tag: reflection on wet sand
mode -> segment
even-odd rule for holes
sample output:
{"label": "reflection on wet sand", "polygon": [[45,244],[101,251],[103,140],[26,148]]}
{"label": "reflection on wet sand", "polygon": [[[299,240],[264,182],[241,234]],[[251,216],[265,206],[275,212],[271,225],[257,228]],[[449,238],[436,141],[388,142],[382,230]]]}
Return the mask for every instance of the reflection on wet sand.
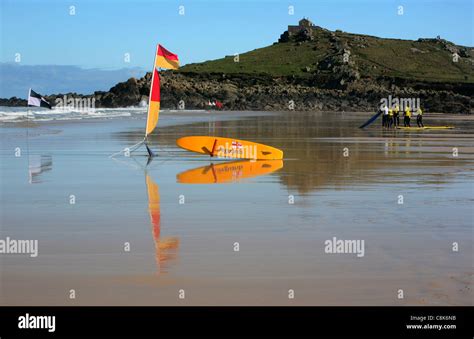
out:
{"label": "reflection on wet sand", "polygon": [[29,155],[28,159],[29,181],[30,184],[38,183],[42,182],[41,179],[41,174],[48,171],[52,170],[52,155]]}
{"label": "reflection on wet sand", "polygon": [[[472,297],[472,189],[474,162],[474,118],[447,116],[457,129],[441,132],[428,131],[405,133],[382,131],[379,127],[361,131],[357,127],[366,117],[361,115],[332,113],[318,114],[297,112],[254,116],[233,112],[237,120],[218,121],[220,114],[208,114],[200,120],[186,118],[186,125],[160,127],[151,138],[151,145],[158,155],[144,174],[144,166],[136,166],[133,172],[126,169],[135,160],[144,163],[145,150],[132,159],[121,157],[115,159],[126,166],[118,166],[107,156],[125,145],[131,145],[143,131],[143,121],[131,119],[82,124],[70,123],[62,125],[64,133],[40,136],[32,144],[37,154],[52,154],[55,158],[55,169],[39,176],[49,180],[40,185],[27,185],[25,159],[14,157],[11,151],[23,140],[19,131],[11,129],[12,137],[1,136],[5,161],[0,161],[6,180],[2,180],[3,205],[2,226],[5,234],[18,239],[40,239],[40,255],[33,260],[22,256],[3,256],[0,303],[9,305],[126,305],[331,305],[468,305]],[[215,161],[211,166],[208,157],[179,150],[174,143],[180,136],[205,134],[225,135],[273,145],[285,151],[284,166],[271,174],[238,181],[239,185],[183,185],[185,173],[194,171],[193,180],[231,183],[243,177],[241,164]],[[325,241],[334,237],[341,239],[363,239],[366,245],[364,258],[325,252]],[[80,290],[80,299],[71,302],[64,295],[72,286]],[[67,205],[67,194],[77,195],[79,204]],[[396,291],[401,288],[408,292],[404,300],[397,299]],[[123,243],[133,241],[130,253],[123,253]],[[186,289],[186,300],[179,300],[176,291]],[[288,288],[297,291],[295,300],[288,300]],[[237,240],[244,250],[237,254],[232,246]],[[453,242],[459,244],[459,252],[452,252]],[[186,197],[186,204],[179,204],[181,194]],[[217,166],[229,167],[221,172],[216,171]],[[289,203],[290,194],[295,197],[293,205]],[[398,203],[400,194],[404,200],[404,205]],[[200,165],[209,165],[182,173]],[[25,204],[32,207],[25,213]]]}
{"label": "reflection on wet sand", "polygon": [[238,181],[242,179],[250,178],[269,174],[283,168],[283,160],[264,160],[258,161],[244,160],[242,161],[238,161],[215,164],[212,163],[209,165],[196,168],[179,173],[176,177],[178,183],[187,184],[209,184],[230,183]]}
{"label": "reflection on wet sand", "polygon": [[145,172],[148,197],[148,207],[152,229],[153,238],[155,246],[155,256],[158,274],[162,273],[166,273],[167,262],[176,259],[176,253],[179,246],[179,240],[177,237],[161,238],[161,217],[160,202],[159,187],[147,173]]}
{"label": "reflection on wet sand", "polygon": [[[248,139],[267,144],[271,144],[285,152],[285,168],[277,173],[281,181],[288,189],[297,191],[301,194],[310,194],[316,190],[327,188],[342,188],[355,185],[365,186],[379,182],[380,178],[376,173],[380,171],[389,172],[385,179],[391,183],[398,183],[409,178],[416,178],[420,182],[430,182],[432,170],[436,170],[436,178],[440,183],[453,179],[450,173],[453,163],[448,158],[453,151],[448,147],[441,148],[449,138],[453,138],[457,147],[462,150],[463,156],[456,161],[468,164],[473,160],[474,149],[471,144],[469,131],[474,128],[474,122],[468,121],[460,125],[454,120],[457,129],[443,132],[399,133],[395,131],[383,131],[376,128],[369,130],[360,130],[356,127],[360,121],[355,119],[349,114],[325,114],[297,112],[283,116],[279,114],[249,117],[240,120],[224,121],[217,124],[213,122],[202,122],[181,126],[171,126],[166,128],[166,133],[158,133],[153,142],[174,148],[175,138],[185,135],[198,135],[208,133],[244,139]],[[409,165],[411,174],[405,173]],[[417,159],[412,163],[410,159]]]}

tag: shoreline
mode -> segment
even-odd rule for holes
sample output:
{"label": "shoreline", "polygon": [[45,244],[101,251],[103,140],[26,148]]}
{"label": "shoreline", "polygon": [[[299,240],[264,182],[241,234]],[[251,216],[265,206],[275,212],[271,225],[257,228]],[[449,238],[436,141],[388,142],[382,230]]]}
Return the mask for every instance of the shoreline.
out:
{"label": "shoreline", "polygon": [[[326,114],[349,115],[356,117],[363,116],[369,118],[375,111],[303,111],[293,110],[281,111],[263,110],[259,111],[243,110],[164,110],[160,112],[160,117],[219,117],[232,118],[246,116],[250,116],[272,114],[291,115],[306,114]],[[87,111],[78,114],[85,114],[84,117],[67,118],[67,114],[71,114],[71,112],[58,113],[53,111],[51,114],[64,114],[66,118],[35,119],[25,119],[20,121],[10,120],[0,120],[0,127],[26,127],[26,123],[32,128],[46,124],[55,125],[59,125],[69,123],[77,123],[104,122],[114,120],[146,120],[146,108],[143,108],[143,112],[137,112],[140,108],[135,107],[131,108],[118,108],[125,113],[129,109],[135,111],[133,115],[123,116],[115,116],[107,117],[106,115],[94,117],[87,116]],[[470,121],[474,119],[474,115],[469,113],[456,113],[435,112],[424,114],[425,121],[430,118],[442,120],[451,120],[455,121],[462,120]],[[110,110],[110,111],[117,110],[117,108],[108,108],[104,109],[100,108],[92,112]],[[7,107],[5,106],[0,106],[0,111]],[[47,116],[47,111],[40,116]],[[26,111],[29,108],[25,107]]]}

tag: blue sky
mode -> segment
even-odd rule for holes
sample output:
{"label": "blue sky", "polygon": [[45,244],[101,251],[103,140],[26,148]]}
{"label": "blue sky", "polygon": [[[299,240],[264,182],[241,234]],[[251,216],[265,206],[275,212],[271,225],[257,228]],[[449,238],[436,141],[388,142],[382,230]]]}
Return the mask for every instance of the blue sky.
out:
{"label": "blue sky", "polygon": [[[272,44],[286,28],[287,24],[296,24],[301,17],[307,16],[316,24],[332,30],[339,29],[350,32],[405,39],[414,39],[439,35],[458,44],[473,46],[473,0],[467,0],[364,0],[324,1],[318,0],[296,1],[247,0],[233,1],[195,0],[190,1],[162,0],[149,1],[113,0],[77,0],[65,1],[1,0],[1,29],[2,43],[0,62],[14,62],[15,53],[21,53],[21,65],[72,65],[88,68],[114,69],[128,67],[151,68],[156,43],[160,43],[180,56],[182,63],[198,62],[250,50]],[[124,62],[124,53],[130,53],[130,63]],[[289,5],[294,6],[294,15],[287,14]],[[398,6],[403,6],[404,15],[397,15]],[[185,15],[179,15],[179,5],[184,6]],[[75,15],[69,15],[71,5],[75,6]]]}

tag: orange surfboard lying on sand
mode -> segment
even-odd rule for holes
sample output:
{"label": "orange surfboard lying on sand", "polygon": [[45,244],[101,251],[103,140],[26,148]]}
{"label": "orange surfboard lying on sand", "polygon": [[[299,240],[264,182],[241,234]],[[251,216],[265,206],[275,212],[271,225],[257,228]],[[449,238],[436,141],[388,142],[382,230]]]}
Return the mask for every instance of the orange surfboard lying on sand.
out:
{"label": "orange surfboard lying on sand", "polygon": [[235,182],[242,179],[254,177],[269,174],[283,167],[283,160],[261,160],[257,161],[243,160],[216,164],[212,164],[189,170],[177,174],[177,182],[184,184],[211,184]]}
{"label": "orange surfboard lying on sand", "polygon": [[225,158],[263,160],[277,160],[283,158],[283,152],[276,148],[262,144],[238,139],[209,136],[189,136],[180,138],[176,141],[177,145],[182,148],[190,151],[208,155],[212,157]]}

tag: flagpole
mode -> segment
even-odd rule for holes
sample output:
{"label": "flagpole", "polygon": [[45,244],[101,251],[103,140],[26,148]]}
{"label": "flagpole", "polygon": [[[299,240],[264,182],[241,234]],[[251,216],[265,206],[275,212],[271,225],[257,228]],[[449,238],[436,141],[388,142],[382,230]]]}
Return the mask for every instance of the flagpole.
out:
{"label": "flagpole", "polygon": [[152,151],[148,146],[147,140],[148,134],[147,134],[150,110],[151,100],[154,81],[156,66],[156,60],[158,52],[159,46],[157,43],[154,59],[152,72],[152,76],[150,86],[149,96],[147,112],[147,121],[145,131],[145,136],[143,141],[147,150],[149,157],[153,157],[155,155]]}
{"label": "flagpole", "polygon": [[[156,64],[156,60],[160,44],[157,44],[155,54],[153,65],[152,75],[151,79],[147,111],[147,120],[145,128],[145,135],[143,139],[143,140],[136,144],[131,147],[132,149],[129,148],[129,151],[132,152],[136,150],[140,145],[145,144],[149,157],[151,157],[156,156],[148,146],[147,141],[148,133],[147,135],[148,119],[150,111],[151,97],[153,86],[155,74]],[[119,151],[109,156],[109,158],[112,158],[121,153],[125,151]]]}
{"label": "flagpole", "polygon": [[[147,120],[145,128],[145,135],[143,139],[139,142],[128,148],[128,149],[130,153],[136,150],[143,144],[145,144],[149,156],[152,156],[153,154],[149,148],[147,144],[147,136],[146,132],[148,124],[148,117],[150,106],[151,98],[151,94],[154,77],[155,70],[156,58],[158,51],[158,45],[157,44],[156,51],[153,66],[152,76],[150,86],[149,98],[148,102],[147,113]],[[109,156],[109,158],[113,158],[117,155],[125,152],[125,150],[121,150],[123,151],[116,152]]]}
{"label": "flagpole", "polygon": [[[29,171],[30,171],[29,151],[29,114],[30,110],[29,106],[28,101],[27,102],[26,121],[26,144],[27,156],[28,174],[28,182],[31,183]],[[27,101],[28,100],[31,94],[31,87],[29,90],[28,98]]]}
{"label": "flagpole", "polygon": [[147,140],[147,135],[146,133],[148,125],[148,116],[150,108],[151,101],[151,97],[153,86],[155,73],[156,65],[156,61],[159,45],[159,43],[156,47],[155,55],[153,64],[152,75],[150,86],[149,96],[147,112],[147,121],[145,133],[145,145]]}

